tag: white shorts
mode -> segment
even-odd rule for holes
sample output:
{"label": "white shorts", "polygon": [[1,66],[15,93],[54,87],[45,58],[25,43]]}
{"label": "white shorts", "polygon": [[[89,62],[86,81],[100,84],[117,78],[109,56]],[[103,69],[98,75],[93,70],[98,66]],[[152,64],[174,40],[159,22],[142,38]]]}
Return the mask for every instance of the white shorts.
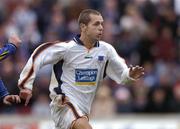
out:
{"label": "white shorts", "polygon": [[80,118],[84,117],[88,119],[87,115],[83,114],[79,109],[78,107],[74,105],[70,102],[68,100],[66,97],[63,97],[60,95],[54,99],[51,103],[50,106],[52,118],[55,123],[55,129],[71,129],[73,126],[76,120]]}

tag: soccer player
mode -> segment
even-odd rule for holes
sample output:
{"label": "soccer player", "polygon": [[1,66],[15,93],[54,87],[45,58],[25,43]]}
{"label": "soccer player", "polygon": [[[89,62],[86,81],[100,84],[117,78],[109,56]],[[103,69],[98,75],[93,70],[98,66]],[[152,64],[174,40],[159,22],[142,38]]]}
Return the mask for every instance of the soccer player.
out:
{"label": "soccer player", "polygon": [[[1,48],[0,49],[0,61],[1,61],[6,58],[10,55],[11,55],[15,54],[17,47],[20,45],[21,41],[17,35],[13,35],[9,37],[8,43],[7,43]],[[0,78],[0,100],[2,100],[4,104],[10,105],[15,102],[16,103],[20,103],[20,99],[18,95],[9,95],[9,93],[5,86],[4,85],[3,81]]]}
{"label": "soccer player", "polygon": [[32,96],[32,92],[33,84],[36,74],[40,68],[48,64],[52,64],[52,73],[50,85],[50,97],[52,100],[50,105],[52,117],[55,123],[55,128],[58,129],[92,129],[92,128],[88,121],[88,116],[90,112],[91,107],[97,88],[100,84],[105,76],[107,75],[118,83],[125,83],[134,80],[138,79],[144,75],[144,68],[137,66],[132,67],[128,68],[124,60],[119,56],[115,50],[110,44],[100,40],[103,33],[103,18],[99,12],[95,10],[90,9],[86,9],[81,12],[78,20],[80,29],[80,34],[76,36],[71,40],[67,42],[61,42],[47,43],[40,46],[34,51],[20,75],[20,78],[18,82],[18,85],[20,89],[20,97],[25,100],[25,105],[27,105],[29,101]]}

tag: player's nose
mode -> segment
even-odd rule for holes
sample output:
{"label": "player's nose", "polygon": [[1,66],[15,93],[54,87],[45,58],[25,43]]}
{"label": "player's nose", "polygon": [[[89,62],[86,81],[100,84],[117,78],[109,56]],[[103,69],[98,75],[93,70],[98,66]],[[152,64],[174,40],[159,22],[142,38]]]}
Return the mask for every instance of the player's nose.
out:
{"label": "player's nose", "polygon": [[98,29],[99,31],[103,31],[103,26],[101,24]]}

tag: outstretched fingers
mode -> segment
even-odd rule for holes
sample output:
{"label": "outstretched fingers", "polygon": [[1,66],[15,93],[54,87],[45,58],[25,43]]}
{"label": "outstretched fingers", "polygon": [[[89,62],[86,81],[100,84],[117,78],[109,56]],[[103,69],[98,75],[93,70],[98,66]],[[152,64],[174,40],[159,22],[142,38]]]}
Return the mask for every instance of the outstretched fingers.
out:
{"label": "outstretched fingers", "polygon": [[133,67],[134,66],[130,65],[130,77],[135,78],[133,79],[138,79],[143,76],[144,76],[145,72],[144,73],[144,68],[139,66],[138,65]]}

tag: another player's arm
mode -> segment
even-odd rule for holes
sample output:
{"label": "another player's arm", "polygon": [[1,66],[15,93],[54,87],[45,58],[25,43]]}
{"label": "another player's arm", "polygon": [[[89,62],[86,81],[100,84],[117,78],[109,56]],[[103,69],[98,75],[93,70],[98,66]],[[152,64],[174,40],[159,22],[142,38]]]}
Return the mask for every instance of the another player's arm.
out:
{"label": "another player's arm", "polygon": [[17,48],[20,44],[21,42],[20,38],[16,35],[11,35],[8,40],[8,44],[7,42],[3,47],[4,48],[0,48],[0,61],[6,58],[10,55],[14,54],[15,53]]}
{"label": "another player's arm", "polygon": [[[13,34],[15,35],[11,35],[8,40],[8,43],[3,46],[5,47],[1,48],[0,49],[0,61],[6,58],[10,55],[14,54],[16,50],[16,46],[17,47],[19,46],[21,42],[20,38],[17,35]],[[10,105],[15,102],[15,103],[19,103],[21,101],[18,95],[9,95],[9,93],[7,89],[4,85],[1,79],[0,80],[0,100],[5,104]]]}
{"label": "another player's arm", "polygon": [[1,100],[4,104],[9,105],[10,105],[15,102],[16,103],[20,103],[21,101],[18,95],[9,95],[9,93],[7,89],[4,85],[2,81],[0,79],[0,102]]}
{"label": "another player's arm", "polygon": [[6,96],[10,94],[9,93],[7,89],[4,85],[3,81],[0,79],[0,100],[4,100],[2,99]]}
{"label": "another player's arm", "polygon": [[0,49],[0,61],[6,58],[10,55],[14,54],[16,50],[16,46],[15,45],[11,43],[8,43],[4,45],[3,48]]}

